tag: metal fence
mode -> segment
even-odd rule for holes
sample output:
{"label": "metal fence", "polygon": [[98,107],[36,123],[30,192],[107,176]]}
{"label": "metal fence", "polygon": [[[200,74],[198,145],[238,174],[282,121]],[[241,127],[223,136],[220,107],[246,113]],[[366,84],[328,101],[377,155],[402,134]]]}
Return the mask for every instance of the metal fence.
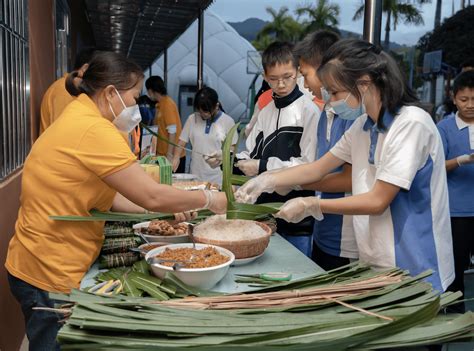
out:
{"label": "metal fence", "polygon": [[0,128],[0,182],[15,170],[22,166],[31,146],[30,129],[29,96],[29,73],[28,40],[28,0],[0,0],[0,109],[1,113]]}

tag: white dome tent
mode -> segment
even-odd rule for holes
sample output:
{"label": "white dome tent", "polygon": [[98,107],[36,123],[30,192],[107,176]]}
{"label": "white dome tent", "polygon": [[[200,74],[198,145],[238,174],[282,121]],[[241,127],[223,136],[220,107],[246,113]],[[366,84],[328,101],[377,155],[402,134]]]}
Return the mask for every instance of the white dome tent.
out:
{"label": "white dome tent", "polygon": [[[204,85],[215,89],[218,93],[220,101],[227,114],[236,120],[246,119],[248,111],[248,91],[255,74],[247,74],[247,52],[256,50],[249,42],[238,34],[232,27],[211,11],[206,10],[204,20],[204,58],[203,77]],[[197,61],[198,25],[197,20],[168,48],[168,72],[167,83],[168,93],[176,102],[179,108],[183,124],[193,110],[192,103],[196,91],[197,71]],[[163,77],[163,54],[152,66],[151,71],[153,75],[159,75]]]}

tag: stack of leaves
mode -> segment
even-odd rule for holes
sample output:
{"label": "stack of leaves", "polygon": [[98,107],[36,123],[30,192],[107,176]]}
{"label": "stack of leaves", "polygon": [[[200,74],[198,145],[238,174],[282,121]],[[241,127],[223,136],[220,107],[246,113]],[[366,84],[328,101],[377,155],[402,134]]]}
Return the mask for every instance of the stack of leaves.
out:
{"label": "stack of leaves", "polygon": [[[249,179],[238,176],[232,174],[234,161],[234,154],[231,150],[235,134],[240,123],[236,123],[228,133],[224,141],[222,149],[222,166],[223,174],[222,189],[226,194],[228,203],[227,210],[227,219],[235,219],[258,220],[263,218],[267,218],[278,211],[282,204],[278,203],[260,205],[254,204],[244,204],[236,202],[235,200],[232,183],[239,179],[242,184]],[[243,129],[239,136],[237,144],[238,144],[243,134]]]}
{"label": "stack of leaves", "polygon": [[[456,315],[438,314],[442,309],[459,298],[460,293],[437,294],[428,283],[421,280],[430,273],[424,273],[416,277],[410,277],[398,269],[376,272],[360,265],[351,265],[334,271],[241,294],[159,301],[152,299],[128,297],[99,297],[74,292],[69,298],[54,294],[52,298],[77,302],[69,319],[58,335],[63,349],[97,349],[178,350],[190,348],[198,350],[324,350],[371,349],[418,346],[474,337],[474,314]],[[268,305],[269,297],[277,294],[294,294]],[[308,291],[313,291],[315,299],[304,301],[293,300],[306,296]],[[247,302],[235,305],[234,299]],[[195,305],[197,300],[202,302],[200,306]],[[181,302],[179,307],[171,306]]]}
{"label": "stack of leaves", "polygon": [[102,282],[112,280],[120,280],[124,288],[121,293],[130,297],[150,297],[156,300],[164,301],[165,300],[180,298],[191,295],[198,296],[208,295],[208,292],[188,286],[182,282],[173,275],[168,275],[162,280],[150,274],[149,266],[144,259],[134,263],[132,267],[123,267],[110,269],[106,271],[98,273],[94,279],[98,282]]}

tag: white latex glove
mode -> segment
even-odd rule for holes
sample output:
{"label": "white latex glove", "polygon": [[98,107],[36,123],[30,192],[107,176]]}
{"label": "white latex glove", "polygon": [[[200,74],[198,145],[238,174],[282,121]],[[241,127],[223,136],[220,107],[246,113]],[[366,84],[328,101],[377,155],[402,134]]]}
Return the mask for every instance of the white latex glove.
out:
{"label": "white latex glove", "polygon": [[254,159],[249,159],[247,160],[241,160],[236,163],[236,166],[247,176],[254,176],[258,175],[260,160]]}
{"label": "white latex glove", "polygon": [[320,196],[316,197],[305,197],[295,198],[288,201],[280,208],[280,211],[275,214],[274,213],[274,217],[279,218],[291,223],[297,223],[301,222],[305,217],[311,216],[320,222],[324,217],[320,208]]}
{"label": "white latex glove", "polygon": [[214,213],[217,214],[224,214],[227,210],[227,200],[226,196],[224,192],[215,192],[208,190],[203,190],[204,193],[206,197],[206,203],[204,207],[204,209],[208,209]]}
{"label": "white latex glove", "polygon": [[235,192],[235,198],[237,202],[246,203],[251,203],[253,204],[262,193],[271,193],[275,191],[276,183],[275,177],[272,173],[266,172],[248,181]]}
{"label": "white latex glove", "polygon": [[222,164],[222,151],[220,150],[218,150],[214,152],[207,156],[203,156],[205,161],[210,167],[214,169],[218,167]]}
{"label": "white latex glove", "polygon": [[296,186],[288,187],[277,187],[275,190],[276,193],[280,195],[284,196],[288,195],[291,191],[295,190],[300,191],[304,189],[299,185],[294,185]]}
{"label": "white latex glove", "polygon": [[456,160],[459,166],[460,166],[468,164],[474,163],[474,153],[473,153],[469,155],[468,154],[462,155],[457,157]]}

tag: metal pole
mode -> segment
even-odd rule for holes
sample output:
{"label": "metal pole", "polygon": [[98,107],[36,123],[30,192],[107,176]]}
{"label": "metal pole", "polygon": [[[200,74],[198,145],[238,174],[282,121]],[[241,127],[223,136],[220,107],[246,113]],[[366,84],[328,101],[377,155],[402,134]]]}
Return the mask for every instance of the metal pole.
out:
{"label": "metal pole", "polygon": [[202,88],[203,86],[203,58],[204,36],[203,38],[204,30],[204,11],[201,9],[199,9],[198,26],[198,45],[197,52],[198,56],[197,69],[197,86],[198,90]]}
{"label": "metal pole", "polygon": [[167,88],[168,76],[168,56],[167,49],[168,51],[167,47],[164,51],[163,69],[163,79],[165,87],[166,88]]}
{"label": "metal pole", "polygon": [[382,14],[382,0],[365,0],[364,21],[364,25],[363,36],[364,40],[368,41],[376,45],[380,45],[381,30]]}

